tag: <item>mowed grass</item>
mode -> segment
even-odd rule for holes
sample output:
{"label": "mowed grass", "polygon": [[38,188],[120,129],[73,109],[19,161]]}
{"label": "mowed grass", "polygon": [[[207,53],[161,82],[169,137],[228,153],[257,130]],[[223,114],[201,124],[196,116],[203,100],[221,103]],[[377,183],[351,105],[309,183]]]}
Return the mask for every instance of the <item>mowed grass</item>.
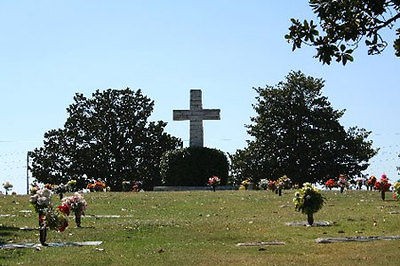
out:
{"label": "mowed grass", "polygon": [[[389,200],[382,201],[378,192],[360,191],[347,191],[341,194],[336,191],[322,191],[327,200],[324,208],[315,215],[315,221],[331,221],[335,225],[328,227],[300,227],[286,226],[287,222],[306,221],[305,215],[295,211],[292,200],[295,191],[284,191],[281,197],[269,191],[196,191],[192,192],[96,193],[84,194],[89,206],[82,223],[83,228],[76,228],[70,216],[70,225],[64,233],[49,231],[47,242],[93,241],[104,241],[100,246],[70,247],[43,247],[39,250],[33,249],[0,250],[0,265],[399,265],[400,240],[325,244],[316,244],[315,239],[322,237],[368,236],[381,236],[400,235],[400,214],[390,214],[390,212],[400,212],[400,203],[392,200],[390,193],[386,194]],[[20,227],[37,227],[37,214],[25,210],[31,210],[28,196],[0,196],[0,242],[5,243],[38,243],[38,231],[19,231]],[[284,241],[286,245],[238,247],[237,242]],[[94,215],[120,215],[120,218],[95,218]],[[55,195],[53,202],[59,203]]]}

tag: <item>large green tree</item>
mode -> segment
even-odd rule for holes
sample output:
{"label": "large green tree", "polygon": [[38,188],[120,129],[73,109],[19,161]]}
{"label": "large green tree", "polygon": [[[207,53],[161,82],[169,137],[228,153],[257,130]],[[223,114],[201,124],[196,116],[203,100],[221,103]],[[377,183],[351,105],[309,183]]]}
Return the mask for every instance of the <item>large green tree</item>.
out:
{"label": "large green tree", "polygon": [[182,147],[182,141],[164,132],[166,123],[162,121],[148,121],[154,106],[154,101],[142,94],[141,90],[133,91],[128,88],[121,90],[110,89],[93,93],[90,99],[81,94],[76,94],[73,103],[66,109],[69,115],[62,129],[50,130],[44,134],[44,146],[36,149],[32,154],[32,174],[38,181],[46,183],[64,183],[70,179],[76,179],[82,187],[85,181],[81,177],[85,175],[90,179],[97,178],[103,179],[113,190],[121,190],[122,181],[143,181],[146,188],[150,189],[161,181],[159,164],[162,154],[169,150]]}
{"label": "large green tree", "polygon": [[247,125],[248,131],[252,138],[248,143],[247,147],[231,155],[232,169],[236,179],[252,178],[256,182],[263,178],[276,179],[284,175],[289,177],[296,183],[324,181],[328,176],[334,177],[342,173],[351,176],[358,175],[367,168],[369,159],[375,155],[377,151],[372,148],[372,141],[367,139],[370,133],[364,129],[353,127],[346,131],[339,121],[345,111],[334,110],[326,97],[322,95],[321,91],[324,86],[324,80],[306,76],[300,72],[290,72],[286,78],[286,81],[280,82],[275,86],[254,89],[259,94],[256,98],[257,102],[254,106],[257,116],[251,118],[251,124]]}
{"label": "large green tree", "polygon": [[292,50],[299,48],[304,44],[316,47],[317,52],[315,56],[323,63],[330,64],[333,58],[344,65],[349,61],[353,61],[352,53],[363,39],[365,44],[368,48],[368,55],[379,54],[386,48],[388,44],[383,35],[385,31],[396,31],[396,38],[393,42],[396,56],[400,57],[400,30],[399,25],[395,23],[400,19],[400,0],[310,0],[309,4],[313,11],[319,19],[319,23],[315,24],[313,20],[304,20],[302,23],[299,19],[291,18],[292,24],[289,29],[289,33],[284,37],[293,45]]}

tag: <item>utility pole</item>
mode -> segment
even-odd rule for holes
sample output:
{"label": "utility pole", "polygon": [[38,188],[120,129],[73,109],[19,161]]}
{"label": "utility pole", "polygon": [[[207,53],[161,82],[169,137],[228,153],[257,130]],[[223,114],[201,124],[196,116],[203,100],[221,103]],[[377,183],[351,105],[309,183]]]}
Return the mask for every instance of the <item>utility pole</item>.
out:
{"label": "utility pole", "polygon": [[29,169],[30,171],[29,161],[30,155],[33,153],[30,151],[27,152],[26,163],[26,178],[27,192],[28,196],[30,193],[29,188],[30,190],[29,181]]}

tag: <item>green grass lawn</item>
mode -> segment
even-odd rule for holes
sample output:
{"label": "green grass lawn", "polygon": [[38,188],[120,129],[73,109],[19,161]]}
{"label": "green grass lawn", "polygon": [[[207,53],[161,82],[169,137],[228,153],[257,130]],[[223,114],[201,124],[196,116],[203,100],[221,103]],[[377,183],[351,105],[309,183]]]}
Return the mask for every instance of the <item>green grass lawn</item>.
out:
{"label": "green grass lawn", "polygon": [[[281,197],[269,191],[197,191],[193,192],[91,193],[84,195],[89,205],[85,216],[82,220],[82,228],[76,228],[70,216],[70,227],[62,233],[49,231],[47,242],[92,241],[103,241],[101,246],[69,247],[42,247],[40,251],[33,249],[0,250],[0,265],[399,265],[400,240],[384,241],[335,243],[331,244],[316,244],[315,239],[322,237],[368,236],[381,236],[400,235],[400,214],[389,214],[389,212],[400,212],[400,203],[392,200],[382,201],[378,192],[360,191],[347,191],[341,194],[336,191],[323,191],[326,203],[322,210],[315,214],[315,221],[331,221],[335,225],[328,227],[300,227],[286,226],[287,222],[306,221],[306,216],[294,210],[292,199],[295,191],[284,191]],[[0,196],[0,243],[38,243],[38,231],[22,231],[20,227],[37,227],[38,222],[36,213],[23,212],[31,209],[28,196]],[[237,247],[238,242],[278,241],[287,243],[283,245],[256,247]],[[120,215],[120,218],[96,218],[92,215]],[[53,202],[58,203],[58,199],[54,196]],[[386,198],[391,199],[390,192]]]}

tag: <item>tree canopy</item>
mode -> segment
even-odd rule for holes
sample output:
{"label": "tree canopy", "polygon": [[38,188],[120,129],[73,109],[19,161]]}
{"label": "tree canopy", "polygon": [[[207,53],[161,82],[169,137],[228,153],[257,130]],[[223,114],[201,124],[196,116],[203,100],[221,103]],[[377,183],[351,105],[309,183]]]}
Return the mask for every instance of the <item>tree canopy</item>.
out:
{"label": "tree canopy", "polygon": [[320,27],[311,20],[304,20],[302,23],[299,19],[291,18],[292,24],[289,29],[289,33],[285,37],[292,46],[293,51],[299,48],[304,44],[316,47],[317,52],[315,56],[324,64],[330,64],[333,58],[344,65],[349,61],[353,61],[352,53],[363,39],[365,44],[368,48],[368,55],[380,54],[387,47],[388,43],[382,33],[388,30],[396,31],[396,38],[393,42],[396,57],[400,57],[400,29],[396,23],[400,17],[400,0],[310,0],[309,5],[320,21],[318,23]]}
{"label": "tree canopy", "polygon": [[141,90],[134,91],[128,88],[121,90],[110,89],[102,91],[97,90],[90,99],[78,93],[73,98],[74,102],[67,108],[68,116],[63,128],[50,130],[44,134],[44,146],[34,150],[32,154],[32,174],[39,182],[57,184],[66,182],[71,179],[75,179],[82,187],[84,183],[82,176],[86,175],[89,179],[102,179],[114,190],[121,190],[123,181],[143,181],[146,188],[150,188],[161,181],[159,165],[162,154],[169,150],[182,147],[182,141],[164,132],[166,123],[162,121],[148,121],[154,106],[154,101],[142,94]]}
{"label": "tree canopy", "polygon": [[371,132],[355,127],[351,127],[346,131],[339,121],[345,110],[334,110],[326,97],[322,95],[321,91],[324,86],[324,80],[306,76],[300,72],[290,72],[287,76],[285,81],[280,82],[275,86],[267,86],[263,88],[254,88],[258,94],[254,107],[257,116],[251,118],[251,124],[246,126],[252,139],[247,141],[247,147],[231,155],[232,169],[236,179],[241,180],[249,178],[256,182],[264,178],[276,180],[285,174],[296,183],[325,181],[329,176],[334,177],[344,173],[354,177],[367,168],[369,159],[375,155],[377,151],[372,148],[372,141],[367,139]]}

